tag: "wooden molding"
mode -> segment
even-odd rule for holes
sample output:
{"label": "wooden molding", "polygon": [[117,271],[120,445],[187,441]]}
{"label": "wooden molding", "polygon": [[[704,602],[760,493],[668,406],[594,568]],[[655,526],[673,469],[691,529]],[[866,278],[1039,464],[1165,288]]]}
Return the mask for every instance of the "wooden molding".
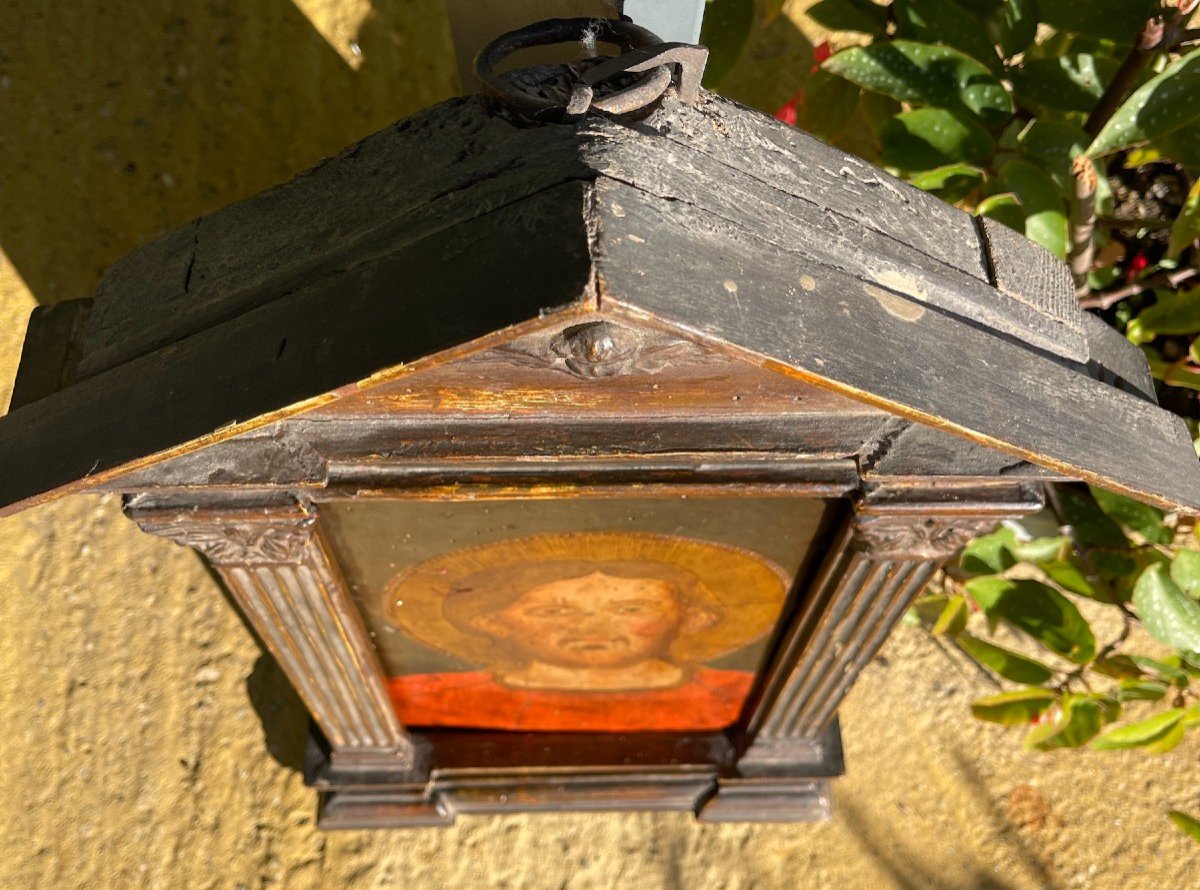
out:
{"label": "wooden molding", "polygon": [[919,517],[905,514],[885,515],[861,515],[856,518],[849,547],[875,561],[890,560],[913,561],[946,559],[975,537],[991,530],[999,520],[996,516],[966,517]]}
{"label": "wooden molding", "polygon": [[[1004,516],[993,503],[973,513],[970,505],[954,504],[952,512],[918,513],[905,503],[891,502],[883,512],[878,505],[864,504],[845,521],[790,624],[765,675],[763,690],[747,723],[747,736],[751,741],[737,765],[743,776],[786,772],[790,765],[812,759],[812,744],[830,730],[839,705],[857,677],[882,646],[894,626],[942,562],[973,537],[989,530]],[[1038,506],[1020,497],[1008,507],[1008,515],[1023,515]]]}
{"label": "wooden molding", "polygon": [[369,756],[377,770],[386,762],[397,773],[409,772],[415,765],[414,749],[399,722],[385,688],[381,666],[317,524],[316,511],[296,506],[216,511],[126,509],[143,530],[198,550],[211,562],[264,644],[282,667],[336,754]]}

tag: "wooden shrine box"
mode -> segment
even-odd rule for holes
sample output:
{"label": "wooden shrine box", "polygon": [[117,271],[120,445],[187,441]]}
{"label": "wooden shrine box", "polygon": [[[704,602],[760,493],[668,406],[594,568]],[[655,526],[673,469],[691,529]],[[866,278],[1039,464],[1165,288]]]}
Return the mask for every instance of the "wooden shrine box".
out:
{"label": "wooden shrine box", "polygon": [[121,491],[127,514],[145,530],[198,550],[212,565],[310,709],[315,725],[308,781],[320,791],[324,827],[446,824],[458,814],[545,810],[687,810],[707,820],[808,820],[829,814],[829,779],[842,773],[837,705],[942,559],[1002,519],[1038,509],[1047,481],[1080,478],[1175,510],[1200,508],[1200,474],[1183,422],[1158,408],[1141,353],[1076,306],[1066,267],[1010,230],[965,214],[799,132],[707,93],[691,108],[671,100],[636,125],[599,117],[542,126],[522,124],[482,98],[454,99],[381,131],[289,183],[168,233],[116,263],[91,299],[35,310],[9,415],[0,420],[0,503],[9,513],[68,491]]}

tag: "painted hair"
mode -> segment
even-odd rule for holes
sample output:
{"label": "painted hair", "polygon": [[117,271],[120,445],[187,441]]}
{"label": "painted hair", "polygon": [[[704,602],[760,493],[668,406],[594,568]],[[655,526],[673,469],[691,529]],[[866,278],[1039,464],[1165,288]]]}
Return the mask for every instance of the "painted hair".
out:
{"label": "painted hair", "polygon": [[474,622],[478,617],[502,611],[530,590],[553,582],[579,578],[596,573],[627,579],[651,579],[664,582],[670,586],[683,609],[699,608],[719,616],[724,612],[698,577],[690,571],[668,563],[649,560],[561,560],[505,566],[474,573],[455,582],[443,601],[442,610],[447,620],[459,630],[476,635],[483,634]]}

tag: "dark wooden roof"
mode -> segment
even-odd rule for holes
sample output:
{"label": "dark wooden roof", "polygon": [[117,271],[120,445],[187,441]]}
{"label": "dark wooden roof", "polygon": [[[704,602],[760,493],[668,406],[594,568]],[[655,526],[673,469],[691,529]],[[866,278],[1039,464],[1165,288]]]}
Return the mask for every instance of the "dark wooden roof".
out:
{"label": "dark wooden roof", "polygon": [[370,390],[415,362],[442,361],[448,350],[486,348],[549,323],[549,314],[600,312],[634,326],[667,331],[993,450],[1171,508],[1200,512],[1200,470],[1183,421],[1158,408],[1139,352],[1079,312],[1065,266],[1013,232],[972,217],[806,135],[725,100],[705,94],[695,108],[667,107],[633,127],[598,118],[565,125],[521,126],[476,98],[452,100],[387,128],[289,183],[166,234],[116,263],[91,300],[36,310],[9,415],[0,420],[0,464],[11,469],[0,480],[0,513],[55,493],[118,483],[128,474]]}

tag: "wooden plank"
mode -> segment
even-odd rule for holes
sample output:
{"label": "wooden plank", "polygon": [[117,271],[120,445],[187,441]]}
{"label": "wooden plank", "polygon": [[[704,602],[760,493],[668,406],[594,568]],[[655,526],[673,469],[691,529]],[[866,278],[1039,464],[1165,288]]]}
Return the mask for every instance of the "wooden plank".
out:
{"label": "wooden plank", "polygon": [[57,392],[73,380],[75,368],[80,358],[82,330],[92,309],[92,299],[66,300],[34,308],[29,320],[22,350],[22,356],[9,405],[11,411]]}
{"label": "wooden plank", "polygon": [[707,95],[697,108],[673,107],[636,130],[598,118],[571,125],[517,127],[473,98],[448,101],[374,134],[298,178],[170,232],[119,260],[100,282],[79,373],[88,376],[223,321],[301,287],[560,182],[606,174],[627,179],[672,199],[693,200],[765,233],[778,229],[775,217],[793,218],[806,229],[807,238],[780,240],[798,251],[813,248],[881,275],[894,287],[907,280],[910,294],[927,294],[932,301],[957,301],[959,314],[1002,326],[1017,324],[1016,334],[1047,338],[1043,348],[1086,362],[1078,336],[1066,339],[1053,318],[1019,310],[1027,301],[998,299],[989,287],[977,232],[967,215],[801,133],[727,101]]}
{"label": "wooden plank", "polygon": [[[1089,355],[1076,308],[1070,317],[1057,314],[1050,305],[993,287],[977,268],[966,272],[953,264],[954,254],[931,255],[924,237],[931,229],[943,237],[964,239],[978,255],[978,236],[971,218],[924,193],[919,201],[922,214],[931,200],[935,205],[928,218],[903,217],[885,232],[876,227],[863,198],[877,200],[877,214],[889,206],[882,196],[892,193],[877,187],[873,193],[855,177],[857,201],[846,204],[831,203],[846,196],[831,195],[820,179],[796,189],[794,183],[764,183],[760,171],[776,163],[777,147],[764,148],[760,141],[739,146],[738,155],[710,153],[704,143],[695,145],[669,138],[650,138],[607,121],[591,123],[580,150],[590,169],[668,201],[682,201],[711,212],[731,231],[738,230],[798,256],[856,272],[860,277],[994,330],[1084,365]],[[750,116],[768,133],[779,124],[715,97],[706,106],[722,127],[746,126]],[[801,145],[809,154],[795,157],[796,164],[810,171],[819,169],[820,153]],[[910,187],[876,170],[880,182],[906,196]],[[1009,249],[1001,258],[1002,269],[1029,256],[1024,252]],[[1030,248],[1032,258],[1058,263],[1027,240],[1012,234]],[[672,112],[671,121],[688,119],[688,110]],[[1012,285],[1017,276],[1007,273],[1004,280]],[[844,157],[845,164],[862,164],[856,159]],[[610,211],[619,215],[620,205]]]}
{"label": "wooden plank", "polygon": [[1071,272],[1065,264],[1040,246],[1009,227],[987,217],[981,217],[978,221],[992,281],[1001,293],[1046,314],[1060,319],[1084,336],[1083,311],[1079,307]]}
{"label": "wooden plank", "polygon": [[224,208],[155,239],[120,259],[104,276],[95,294],[96,308],[88,328],[80,374],[86,377],[333,275],[564,181],[592,176],[579,161],[574,127],[520,128],[487,111],[477,98],[450,100],[377,132],[287,183]]}
{"label": "wooden plank", "polygon": [[1099,317],[1090,313],[1084,313],[1083,326],[1088,336],[1089,354],[1089,366],[1095,369],[1097,378],[1157,404],[1157,397],[1155,384],[1145,357],[1141,350]]}
{"label": "wooden plank", "polygon": [[1060,472],[1172,509],[1200,512],[1200,473],[1183,420],[1146,402],[1021,346],[874,284],[866,284],[846,270],[814,263],[803,264],[769,244],[733,234],[714,216],[683,202],[665,203],[629,186],[612,182],[600,207],[618,200],[624,215],[604,214],[605,248],[598,260],[603,310],[628,312],[632,319],[657,319],[777,360],[781,370]]}
{"label": "wooden plank", "polygon": [[[303,291],[73,386],[6,416],[0,428],[0,465],[22,469],[0,476],[0,513],[12,512],[50,492],[82,489],[128,471],[232,437],[297,412],[383,370],[424,358],[500,331],[543,314],[589,296],[592,285],[592,268],[584,219],[585,185],[570,183],[400,250],[391,256],[315,283]],[[542,262],[547,253],[556,257],[553,265]]]}
{"label": "wooden plank", "polygon": [[878,168],[826,144],[807,133],[709,93],[704,93],[695,106],[672,106],[644,122],[644,127],[690,150],[707,154],[724,166],[738,170],[783,193],[813,203],[848,222],[906,244],[983,282],[988,280],[979,239],[971,216],[883,172]]}

